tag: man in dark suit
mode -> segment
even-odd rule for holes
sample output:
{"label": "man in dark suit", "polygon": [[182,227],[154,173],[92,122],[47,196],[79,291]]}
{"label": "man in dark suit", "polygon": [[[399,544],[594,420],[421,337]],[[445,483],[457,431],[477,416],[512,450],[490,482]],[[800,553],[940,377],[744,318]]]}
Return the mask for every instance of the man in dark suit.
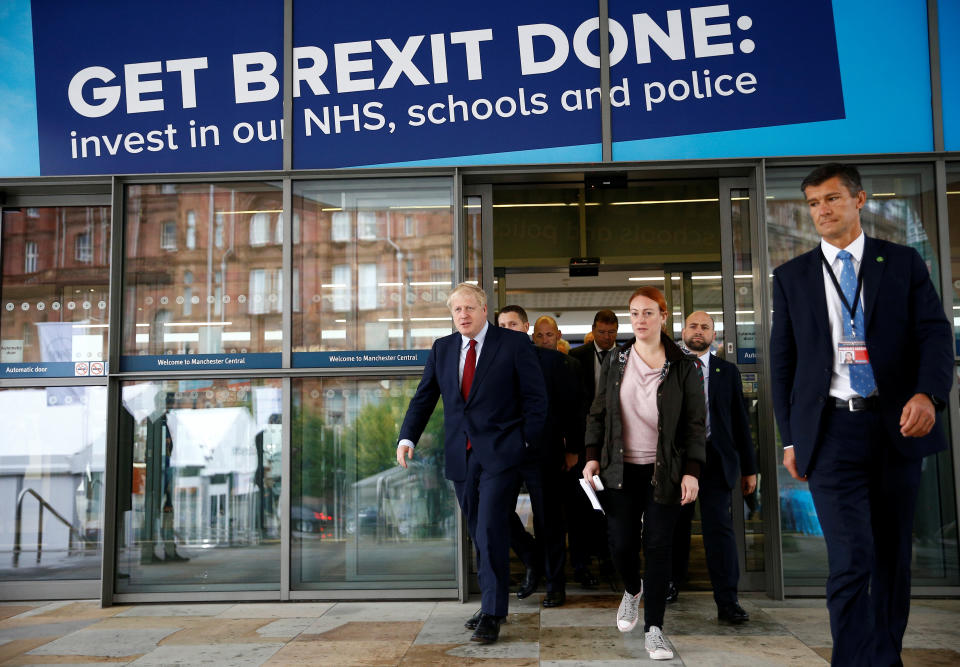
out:
{"label": "man in dark suit", "polygon": [[[519,599],[524,599],[536,591],[541,576],[545,575],[547,592],[543,602],[543,607],[556,607],[565,604],[565,539],[563,501],[565,472],[575,467],[583,447],[585,416],[579,389],[579,362],[555,350],[559,335],[555,321],[546,316],[538,320],[537,328],[543,333],[553,327],[557,335],[545,337],[552,341],[552,346],[538,345],[534,347],[543,376],[548,399],[548,412],[540,446],[531,456],[530,461],[521,467],[521,476],[529,494],[535,529],[536,539],[528,534],[515,511],[511,517],[511,546],[526,566],[526,577],[516,594]],[[526,333],[530,327],[526,312],[521,306],[508,305],[501,310],[497,317],[499,326]]]}
{"label": "man in dark suit", "polygon": [[485,292],[473,285],[461,282],[446,300],[458,332],[436,340],[426,361],[423,377],[410,403],[400,431],[397,453],[398,463],[405,468],[439,398],[443,397],[445,437],[445,474],[452,482],[478,555],[478,576],[482,594],[481,611],[469,623],[476,625],[472,640],[488,644],[497,640],[501,621],[507,615],[509,591],[509,515],[515,511],[520,482],[519,468],[530,458],[529,448],[538,446],[547,413],[547,400],[539,365],[527,336],[488,324]]}
{"label": "man in dark suit", "polygon": [[[708,570],[720,621],[733,624],[745,623],[750,618],[738,601],[739,562],[732,517],[732,489],[739,484],[745,497],[756,489],[756,460],[742,388],[742,382],[737,366],[709,353],[716,334],[712,317],[704,311],[695,311],[687,317],[681,338],[687,349],[697,356],[704,380],[705,399],[707,403],[707,458],[701,472],[698,502],[700,507],[702,532]],[[682,509],[674,532],[673,581],[667,593],[676,599],[676,584],[681,583],[685,575],[689,558],[690,530],[693,508],[692,503]]]}
{"label": "man in dark suit", "polygon": [[[833,638],[833,665],[898,665],[909,611],[912,529],[923,457],[947,448],[940,414],[952,387],[953,359],[951,328],[921,256],[912,248],[864,236],[859,214],[867,199],[855,167],[829,163],[812,171],[800,185],[821,241],[819,246],[774,270],[771,357],[774,408],[784,449],[783,464],[795,479],[808,482],[829,554],[827,600]],[[845,363],[849,351],[854,363]]]}
{"label": "man in dark suit", "polygon": [[[609,555],[605,518],[594,511],[580,488],[581,471],[586,460],[581,459],[575,469],[568,475],[567,490],[564,497],[567,504],[570,557],[575,580],[586,588],[595,588],[599,581],[588,568],[593,554],[600,558],[602,573],[613,577],[613,570]],[[584,415],[588,412],[594,398],[599,380],[601,363],[607,354],[615,348],[619,324],[617,316],[612,310],[604,309],[595,314],[591,330],[593,341],[571,349],[569,355],[580,363],[582,394],[584,403]]]}

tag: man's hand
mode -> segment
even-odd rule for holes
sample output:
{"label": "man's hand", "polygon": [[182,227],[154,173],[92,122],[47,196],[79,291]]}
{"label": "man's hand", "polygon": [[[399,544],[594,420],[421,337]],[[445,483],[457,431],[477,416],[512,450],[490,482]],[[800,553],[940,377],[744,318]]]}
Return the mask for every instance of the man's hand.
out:
{"label": "man's hand", "polygon": [[691,475],[683,475],[681,482],[681,506],[695,502],[698,494],[699,486],[698,479]]}
{"label": "man's hand", "polygon": [[741,479],[742,496],[748,496],[756,490],[757,480],[757,475],[755,474],[743,476]]}
{"label": "man's hand", "polygon": [[576,467],[580,456],[576,453],[566,452],[565,457],[563,470],[568,471]]}
{"label": "man's hand", "polygon": [[807,481],[807,477],[800,475],[797,469],[794,449],[792,447],[784,449],[783,458],[783,464],[793,478],[799,481]]}
{"label": "man's hand", "polygon": [[407,460],[413,458],[414,449],[412,447],[405,445],[400,445],[397,449],[397,461],[400,466],[404,468],[408,468]]}
{"label": "man's hand", "polygon": [[916,393],[904,406],[900,420],[901,434],[905,437],[921,437],[927,435],[935,425],[935,409],[931,400],[926,394]]}
{"label": "man's hand", "polygon": [[599,473],[600,466],[598,461],[594,460],[590,460],[585,465],[582,472],[583,477],[591,486],[595,488],[593,482],[593,476]]}

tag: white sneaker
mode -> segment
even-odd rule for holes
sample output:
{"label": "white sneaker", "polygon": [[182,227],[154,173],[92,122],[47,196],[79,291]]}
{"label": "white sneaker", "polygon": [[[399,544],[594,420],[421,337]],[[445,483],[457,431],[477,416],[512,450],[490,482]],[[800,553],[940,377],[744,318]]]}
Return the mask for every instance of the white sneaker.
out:
{"label": "white sneaker", "polygon": [[617,618],[617,626],[620,632],[629,632],[634,629],[638,621],[639,615],[639,604],[643,593],[642,588],[638,594],[634,596],[625,591],[618,609]]}
{"label": "white sneaker", "polygon": [[674,658],[674,653],[659,627],[655,626],[651,626],[649,631],[645,632],[645,648],[653,660],[668,660]]}

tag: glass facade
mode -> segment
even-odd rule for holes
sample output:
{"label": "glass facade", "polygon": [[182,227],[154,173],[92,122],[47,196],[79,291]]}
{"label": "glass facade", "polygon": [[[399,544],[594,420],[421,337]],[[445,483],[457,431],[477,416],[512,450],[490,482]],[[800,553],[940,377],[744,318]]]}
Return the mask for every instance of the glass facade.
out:
{"label": "glass facade", "polygon": [[119,429],[119,460],[116,590],[121,593],[151,591],[278,590],[280,578],[280,535],[281,451],[283,412],[280,380],[231,378],[123,382],[122,401]]}
{"label": "glass facade", "polygon": [[51,386],[45,387],[0,388],[0,415],[4,416],[3,445],[0,449],[0,572],[0,581],[14,583],[26,580],[86,580],[99,578],[104,530],[104,499],[107,388],[103,386]]}
{"label": "glass facade", "polygon": [[129,185],[125,194],[125,273],[123,323],[123,365],[125,370],[184,369],[172,359],[145,366],[135,358],[221,354],[278,354],[272,366],[278,366],[282,340],[281,314],[283,309],[282,232],[282,189],[279,183],[243,182],[236,183]]}
{"label": "glass facade", "polygon": [[318,358],[308,353],[353,350],[397,350],[428,349],[434,339],[451,331],[451,321],[444,300],[455,281],[454,264],[452,183],[449,179],[400,179],[369,181],[308,181],[294,183],[294,313],[293,336],[294,366],[317,365]]}
{"label": "glass facade", "polygon": [[42,364],[46,375],[68,376],[88,374],[94,361],[94,375],[104,375],[103,363],[106,358],[109,320],[109,272],[111,208],[102,206],[51,207],[4,209],[0,226],[0,248],[2,252],[2,280],[0,284],[0,341],[0,367],[9,364]]}
{"label": "glass facade", "polygon": [[456,588],[457,506],[451,483],[444,479],[442,407],[435,411],[418,446],[409,470],[396,466],[395,438],[418,379],[382,378],[311,378],[293,381],[293,474],[291,526],[292,585],[298,589],[349,588],[367,589]]}

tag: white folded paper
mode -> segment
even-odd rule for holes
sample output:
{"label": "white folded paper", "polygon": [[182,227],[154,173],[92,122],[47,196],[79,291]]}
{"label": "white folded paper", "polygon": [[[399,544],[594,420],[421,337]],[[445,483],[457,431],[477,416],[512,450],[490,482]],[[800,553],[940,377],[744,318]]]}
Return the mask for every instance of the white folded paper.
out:
{"label": "white folded paper", "polygon": [[592,507],[596,510],[603,512],[603,509],[601,505],[594,489],[586,479],[580,477],[580,484],[591,503]]}

